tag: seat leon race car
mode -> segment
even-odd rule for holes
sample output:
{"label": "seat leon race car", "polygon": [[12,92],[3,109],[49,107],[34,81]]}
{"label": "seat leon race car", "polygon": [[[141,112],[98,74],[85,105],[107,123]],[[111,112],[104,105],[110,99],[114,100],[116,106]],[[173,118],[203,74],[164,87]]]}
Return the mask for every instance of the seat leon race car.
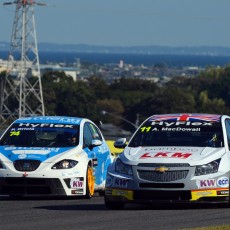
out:
{"label": "seat leon race car", "polygon": [[155,203],[159,202],[163,203],[176,202],[229,202],[230,143],[230,117],[226,115],[200,114],[164,114],[160,115],[154,115],[145,120],[135,132],[127,145],[125,138],[120,138],[114,143],[115,147],[124,148],[124,150],[114,161],[109,167],[107,172],[105,198],[105,204],[107,208],[116,209],[122,209],[127,202],[150,202]]}
{"label": "seat leon race car", "polygon": [[104,193],[107,167],[111,163],[113,158],[101,132],[97,126],[91,121],[85,118],[80,118],[60,116],[36,116],[30,117],[20,118],[13,122],[6,130],[1,137],[0,142],[0,194],[15,196],[31,195],[84,196],[91,199],[95,191]]}

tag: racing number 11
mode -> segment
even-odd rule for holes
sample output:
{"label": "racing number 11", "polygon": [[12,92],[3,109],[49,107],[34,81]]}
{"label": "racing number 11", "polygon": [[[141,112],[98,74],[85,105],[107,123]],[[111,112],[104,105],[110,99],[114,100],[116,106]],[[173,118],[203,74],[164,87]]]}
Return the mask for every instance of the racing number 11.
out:
{"label": "racing number 11", "polygon": [[147,127],[141,127],[140,130],[141,128],[141,132],[149,132],[151,130],[151,126]]}

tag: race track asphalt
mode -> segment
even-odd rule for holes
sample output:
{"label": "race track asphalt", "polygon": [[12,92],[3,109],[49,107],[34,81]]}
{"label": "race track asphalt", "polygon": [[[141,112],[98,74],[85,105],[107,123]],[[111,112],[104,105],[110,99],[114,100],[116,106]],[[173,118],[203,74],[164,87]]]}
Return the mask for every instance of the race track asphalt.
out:
{"label": "race track asphalt", "polygon": [[0,222],[2,229],[6,230],[13,229],[22,230],[31,229],[35,230],[46,229],[52,230],[63,229],[67,230],[72,229],[91,230],[95,229],[102,230],[137,230],[146,230],[150,229],[165,230],[178,230],[190,228],[230,224],[230,209],[225,205],[197,205],[193,206],[189,205],[168,205],[148,206],[132,204],[127,204],[124,210],[107,210],[104,205],[103,197],[96,196],[89,200],[85,199],[72,199],[36,198],[10,199],[7,197],[0,197]]}

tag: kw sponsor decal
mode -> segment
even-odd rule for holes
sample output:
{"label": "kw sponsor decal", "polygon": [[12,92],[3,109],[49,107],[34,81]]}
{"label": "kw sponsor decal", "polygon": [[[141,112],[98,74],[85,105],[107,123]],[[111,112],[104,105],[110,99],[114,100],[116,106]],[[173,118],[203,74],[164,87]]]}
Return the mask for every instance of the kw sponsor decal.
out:
{"label": "kw sponsor decal", "polygon": [[214,179],[207,179],[205,180],[197,180],[196,183],[199,189],[208,188],[215,188],[216,186],[216,180]]}
{"label": "kw sponsor decal", "polygon": [[129,180],[127,179],[115,178],[113,182],[113,186],[116,187],[121,187],[126,188],[128,184]]}
{"label": "kw sponsor decal", "polygon": [[81,178],[72,178],[70,182],[70,185],[72,189],[81,188],[85,187],[84,186],[84,181],[82,180],[79,179]]}
{"label": "kw sponsor decal", "polygon": [[192,155],[191,153],[175,152],[163,152],[153,153],[149,152],[151,153],[147,153],[143,154],[140,158],[142,159],[149,158],[176,158],[185,159],[191,156]]}

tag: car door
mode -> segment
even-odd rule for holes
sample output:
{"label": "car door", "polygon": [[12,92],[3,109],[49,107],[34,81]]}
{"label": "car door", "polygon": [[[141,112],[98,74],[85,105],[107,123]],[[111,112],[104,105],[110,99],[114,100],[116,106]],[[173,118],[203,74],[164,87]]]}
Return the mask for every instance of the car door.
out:
{"label": "car door", "polygon": [[[92,147],[92,142],[95,138],[93,131],[92,133],[91,123],[87,122],[84,124],[83,133],[84,131],[83,136],[84,151],[88,154],[88,158],[93,159],[94,162],[96,162],[93,169],[94,169],[94,179],[96,184],[100,184],[100,179],[101,175],[100,170],[101,165],[102,164],[98,164],[98,154],[99,149],[98,146],[96,146]],[[99,162],[100,163],[100,160]]]}
{"label": "car door", "polygon": [[[102,136],[98,128],[98,127],[91,123],[87,122],[84,127],[84,146],[88,146],[85,151],[87,152],[89,158],[92,158],[97,161],[97,166],[94,167],[95,182],[98,185],[102,184],[105,179],[106,173],[106,169],[111,161],[108,162],[109,158],[109,153],[110,155],[109,149]],[[100,140],[103,144],[99,146],[94,146],[92,149],[91,146],[92,140]]]}

